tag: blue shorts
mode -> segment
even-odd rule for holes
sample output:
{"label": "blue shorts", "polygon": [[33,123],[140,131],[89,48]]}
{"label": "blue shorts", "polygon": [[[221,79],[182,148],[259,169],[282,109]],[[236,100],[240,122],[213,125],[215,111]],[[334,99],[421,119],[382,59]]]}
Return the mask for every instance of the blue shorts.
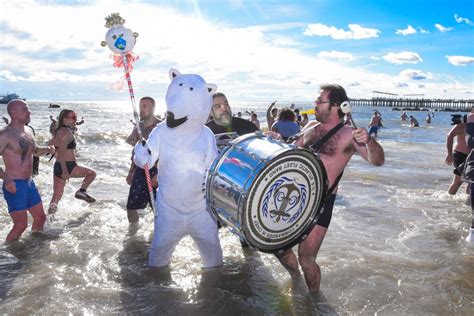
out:
{"label": "blue shorts", "polygon": [[369,135],[375,134],[376,136],[378,131],[378,126],[373,126],[371,127],[370,127],[369,131]]}
{"label": "blue shorts", "polygon": [[19,180],[14,180],[16,187],[16,193],[12,193],[6,190],[4,185],[3,190],[4,197],[7,203],[9,213],[17,211],[27,210],[32,207],[42,202],[41,197],[32,179],[23,179]]}

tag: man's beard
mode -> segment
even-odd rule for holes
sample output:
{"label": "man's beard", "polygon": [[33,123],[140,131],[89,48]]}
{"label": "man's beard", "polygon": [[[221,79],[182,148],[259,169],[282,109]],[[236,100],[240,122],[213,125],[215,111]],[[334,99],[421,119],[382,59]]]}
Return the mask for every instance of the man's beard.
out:
{"label": "man's beard", "polygon": [[140,115],[142,114],[139,115],[140,121],[144,121],[149,119],[153,117],[155,115],[151,114],[147,115]]}
{"label": "man's beard", "polygon": [[216,119],[217,124],[218,122],[220,126],[221,125],[225,126],[230,125],[232,117],[233,116],[229,113],[224,113],[226,114],[222,114],[218,119]]}

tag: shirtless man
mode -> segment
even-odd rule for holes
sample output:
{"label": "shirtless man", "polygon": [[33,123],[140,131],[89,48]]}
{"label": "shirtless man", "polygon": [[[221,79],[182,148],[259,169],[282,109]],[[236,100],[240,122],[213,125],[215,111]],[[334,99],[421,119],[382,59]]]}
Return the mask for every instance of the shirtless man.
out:
{"label": "shirtless man", "polygon": [[458,169],[459,166],[464,163],[470,150],[466,142],[466,133],[465,129],[466,125],[465,122],[460,122],[457,124],[453,123],[452,125],[455,125],[450,131],[447,136],[447,156],[445,161],[447,165],[454,165],[454,175],[453,180],[448,190],[448,194],[455,195],[462,184],[461,173]]}
{"label": "shirtless man", "polygon": [[46,217],[43,207],[41,197],[32,178],[33,162],[33,155],[41,156],[47,153],[54,154],[54,146],[42,147],[38,147],[33,136],[31,130],[24,127],[30,122],[30,112],[25,101],[21,100],[13,100],[8,103],[7,108],[11,121],[7,127],[0,131],[0,153],[3,159],[5,167],[5,172],[0,167],[0,176],[3,180],[3,191],[4,197],[7,203],[9,213],[13,221],[13,227],[7,236],[6,241],[18,240],[27,227],[27,211],[29,211],[33,218],[32,231],[42,231]]}
{"label": "shirtless man", "polygon": [[[138,209],[144,209],[149,202],[149,195],[144,170],[136,166],[132,161],[126,180],[130,187],[127,203],[127,216],[130,223],[137,223],[139,220]],[[142,136],[146,139],[157,124],[162,122],[154,116],[155,102],[153,98],[149,97],[142,97],[139,104],[140,118],[141,120],[139,124],[142,132]],[[140,140],[138,135],[137,128],[135,127],[125,142],[133,146]],[[156,178],[157,171],[156,167],[150,168],[150,175],[152,179],[152,183],[155,191],[158,184]]]}
{"label": "shirtless man", "polygon": [[373,134],[375,138],[377,138],[378,130],[381,127],[383,127],[382,120],[381,116],[380,116],[378,111],[374,111],[374,113],[369,124],[369,134],[371,137]]}
{"label": "shirtless man", "polygon": [[[343,87],[336,85],[323,85],[315,106],[317,122],[312,120],[304,129],[314,128],[294,143],[300,147],[308,147],[314,144],[335,127],[341,128],[320,147],[319,154],[327,172],[329,189],[321,215],[318,219],[316,224],[309,234],[307,238],[299,243],[298,252],[298,258],[290,248],[277,256],[280,261],[293,277],[300,274],[299,266],[301,266],[308,289],[314,293],[318,293],[320,286],[321,274],[319,266],[315,261],[329,225],[336,196],[338,183],[346,166],[353,154],[357,153],[370,163],[377,166],[384,165],[384,153],[382,148],[374,139],[370,137],[367,130],[363,128],[354,129],[348,126],[342,126],[344,115],[340,109],[340,103],[349,100]],[[269,133],[271,137],[279,136]]]}

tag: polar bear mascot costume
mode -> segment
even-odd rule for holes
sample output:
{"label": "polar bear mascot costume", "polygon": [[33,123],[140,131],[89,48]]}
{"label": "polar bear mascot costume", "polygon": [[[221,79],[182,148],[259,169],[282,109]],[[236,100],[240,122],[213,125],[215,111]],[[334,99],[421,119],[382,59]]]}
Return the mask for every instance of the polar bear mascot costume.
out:
{"label": "polar bear mascot costume", "polygon": [[216,219],[209,213],[206,204],[204,188],[207,171],[217,155],[217,148],[214,134],[204,125],[208,118],[212,105],[212,96],[218,87],[213,84],[207,84],[201,76],[193,74],[180,74],[176,69],[170,69],[169,73],[171,81],[166,94],[166,121],[156,126],[149,136],[146,149],[142,143],[138,143],[135,147],[134,163],[142,169],[147,162],[152,167],[158,160],[158,180],[159,186],[156,198],[156,212],[154,220],[154,236],[149,255],[149,265],[153,267],[163,267],[168,265],[175,247],[184,236],[190,235],[198,247],[204,268],[211,268],[222,264],[222,250],[219,242]]}

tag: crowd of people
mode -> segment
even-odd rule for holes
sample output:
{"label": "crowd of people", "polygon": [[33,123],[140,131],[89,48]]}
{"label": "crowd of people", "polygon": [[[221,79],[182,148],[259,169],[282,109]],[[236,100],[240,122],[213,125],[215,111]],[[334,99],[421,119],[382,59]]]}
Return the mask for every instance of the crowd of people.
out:
{"label": "crowd of people", "polygon": [[[384,164],[384,152],[377,140],[379,128],[384,127],[381,113],[375,110],[367,128],[356,128],[341,110],[340,105],[349,99],[344,89],[338,85],[323,85],[319,96],[314,104],[315,120],[309,120],[308,113],[302,113],[294,105],[278,109],[275,101],[270,105],[266,114],[268,136],[285,142],[292,141],[295,135],[300,135],[293,143],[300,148],[310,148],[319,155],[327,172],[329,189],[321,215],[307,237],[299,243],[297,256],[291,249],[275,254],[292,276],[299,274],[301,268],[309,290],[317,293],[320,285],[321,271],[316,259],[330,223],[339,183],[345,168],[354,154],[358,154],[370,164],[380,166]],[[7,127],[0,131],[0,153],[3,158],[5,169],[0,168],[0,177],[3,181],[3,191],[13,226],[7,237],[7,241],[18,240],[27,227],[27,211],[33,216],[32,231],[41,232],[46,219],[41,198],[32,177],[34,170],[34,158],[48,154],[55,158],[53,169],[53,194],[47,212],[52,215],[58,212],[58,205],[63,195],[65,185],[69,178],[84,178],[74,197],[92,203],[96,201],[87,191],[97,174],[94,170],[76,162],[76,145],[75,130],[84,120],[78,122],[76,113],[71,110],[62,110],[57,118],[51,117],[51,140],[43,147],[37,145],[34,136],[34,129],[28,128],[30,113],[27,102],[13,99],[6,107],[10,118]],[[471,152],[474,144],[474,113],[455,125],[448,135],[446,163],[455,165],[455,174],[448,193],[455,194],[463,181],[470,181]],[[261,129],[257,114],[248,111],[249,119],[244,119],[240,111],[235,116],[225,94],[218,92],[213,94],[211,112],[206,126],[216,135],[244,135]],[[132,158],[126,181],[130,187],[126,207],[128,220],[131,224],[139,222],[138,210],[146,208],[151,199],[147,187],[144,169],[135,165]],[[138,123],[145,140],[161,121],[155,114],[155,99],[144,96],[139,102],[140,122],[136,122],[132,131],[125,142],[134,147],[140,140],[137,128]],[[157,168],[156,164],[150,168],[154,194],[158,187]],[[420,126],[415,118],[410,116],[411,126]],[[409,120],[404,111],[399,120]],[[474,187],[468,189],[473,200]],[[243,239],[242,246],[247,246]]]}

